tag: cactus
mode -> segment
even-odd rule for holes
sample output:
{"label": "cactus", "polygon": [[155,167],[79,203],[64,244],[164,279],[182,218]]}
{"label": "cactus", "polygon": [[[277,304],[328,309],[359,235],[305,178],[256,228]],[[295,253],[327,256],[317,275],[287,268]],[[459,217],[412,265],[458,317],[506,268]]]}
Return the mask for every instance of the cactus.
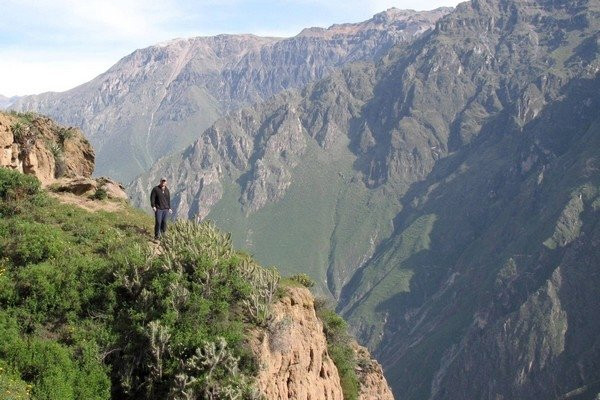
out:
{"label": "cactus", "polygon": [[260,326],[266,325],[270,318],[270,305],[276,292],[280,279],[279,273],[274,269],[253,268],[248,266],[245,271],[253,271],[247,275],[247,279],[251,282],[253,289],[249,299],[243,299],[243,304],[252,320]]}
{"label": "cactus", "polygon": [[196,382],[196,378],[190,377],[184,373],[180,373],[174,377],[174,381],[170,389],[168,397],[169,400],[191,400],[195,399],[195,392],[192,386]]}
{"label": "cactus", "polygon": [[299,273],[301,274],[297,274],[290,277],[289,280],[296,282],[303,286],[307,288],[312,288],[315,284],[315,282],[311,277],[304,273]]}
{"label": "cactus", "polygon": [[[169,399],[185,400],[198,398],[232,400],[242,400],[244,393],[243,388],[248,386],[247,379],[239,374],[239,358],[234,355],[233,350],[229,348],[225,339],[221,337],[217,337],[216,341],[206,342],[201,348],[197,348],[194,354],[181,364],[181,372],[175,375],[169,391]],[[228,377],[223,380],[222,375]]]}
{"label": "cactus", "polygon": [[150,342],[150,347],[149,351],[151,358],[148,366],[147,366],[150,371],[150,381],[156,382],[162,378],[163,372],[163,363],[165,355],[169,352],[169,341],[171,337],[168,327],[161,325],[160,321],[153,321],[148,324],[149,333],[148,334],[148,338]]}
{"label": "cactus", "polygon": [[[161,251],[156,254],[139,250],[146,258],[147,262],[129,264],[116,275],[116,282],[122,289],[130,310],[135,310],[134,314],[126,314],[133,324],[128,337],[134,338],[139,334],[142,343],[146,343],[145,349],[125,344],[119,372],[122,390],[130,396],[141,398],[195,399],[199,398],[233,400],[261,398],[252,388],[251,379],[240,370],[239,348],[229,346],[224,337],[208,335],[211,339],[196,348],[186,347],[187,337],[177,337],[177,324],[185,318],[186,324],[192,321],[190,314],[197,307],[202,310],[215,306],[221,311],[224,304],[231,303],[230,317],[238,320],[247,316],[252,323],[265,326],[270,319],[270,305],[274,298],[281,277],[274,268],[264,270],[249,256],[234,252],[230,236],[220,233],[212,223],[176,222],[161,242]],[[219,321],[220,311],[208,311],[209,315]]]}
{"label": "cactus", "polygon": [[196,349],[196,353],[187,361],[186,368],[191,371],[205,371],[207,380],[211,379],[215,370],[217,367],[225,369],[230,376],[237,376],[239,372],[238,364],[239,362],[239,358],[234,356],[232,352],[228,347],[225,339],[221,337],[218,337],[216,342],[207,342],[202,348]]}

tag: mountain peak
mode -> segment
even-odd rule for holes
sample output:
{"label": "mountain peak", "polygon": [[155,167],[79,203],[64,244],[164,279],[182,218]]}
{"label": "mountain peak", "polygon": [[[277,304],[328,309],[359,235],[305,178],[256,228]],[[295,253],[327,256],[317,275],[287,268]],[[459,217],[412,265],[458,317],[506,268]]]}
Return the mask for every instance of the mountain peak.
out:
{"label": "mountain peak", "polygon": [[443,16],[451,12],[452,8],[446,7],[428,11],[419,11],[391,8],[385,11],[375,14],[371,19],[356,23],[352,23],[334,24],[327,28],[316,27],[306,28],[297,35],[299,37],[306,37],[311,36],[329,38],[341,35],[355,35],[361,32],[374,31],[388,31],[391,33],[398,31],[406,31],[421,32],[434,26],[436,21]]}

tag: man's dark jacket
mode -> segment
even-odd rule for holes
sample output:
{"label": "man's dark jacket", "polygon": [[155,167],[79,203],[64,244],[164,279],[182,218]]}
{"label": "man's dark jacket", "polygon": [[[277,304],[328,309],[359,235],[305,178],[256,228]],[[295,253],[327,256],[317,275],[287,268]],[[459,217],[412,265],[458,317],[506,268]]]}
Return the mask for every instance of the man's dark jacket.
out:
{"label": "man's dark jacket", "polygon": [[170,203],[170,194],[168,188],[164,186],[164,190],[159,186],[155,186],[152,190],[150,198],[151,202],[151,206],[163,210],[171,208]]}

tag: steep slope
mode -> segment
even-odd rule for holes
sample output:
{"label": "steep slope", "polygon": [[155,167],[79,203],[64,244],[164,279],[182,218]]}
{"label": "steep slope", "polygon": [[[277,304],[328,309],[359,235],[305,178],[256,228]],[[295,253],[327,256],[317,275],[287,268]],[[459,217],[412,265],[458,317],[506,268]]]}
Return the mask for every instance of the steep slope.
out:
{"label": "steep slope", "polygon": [[398,398],[468,398],[591,397],[596,394],[598,346],[598,327],[584,317],[598,312],[596,281],[598,178],[598,96],[600,9],[597,1],[503,0],[477,0],[463,4],[410,46],[397,46],[378,64],[356,64],[298,92],[287,92],[268,103],[236,112],[212,125],[187,151],[163,160],[130,188],[139,205],[145,204],[148,190],[159,174],[171,179],[180,217],[208,216],[220,225],[237,229],[240,244],[266,263],[278,263],[288,272],[306,271],[316,278],[321,289],[333,295],[359,336],[381,360]]}
{"label": "steep slope", "polygon": [[[597,204],[600,125],[597,117],[600,61],[598,42],[600,11],[597,2],[501,1],[473,1],[443,20],[419,52],[429,58],[414,57],[400,75],[400,85],[409,81],[414,100],[393,105],[413,109],[410,134],[414,141],[415,126],[429,126],[435,137],[445,138],[448,156],[437,162],[429,176],[403,196],[403,210],[395,219],[395,234],[380,246],[375,255],[344,289],[339,307],[383,364],[397,396],[414,399],[571,397],[592,398],[598,391],[598,344],[587,338],[598,337],[598,325],[581,321],[598,311],[596,270],[598,255]],[[394,153],[389,151],[382,171],[393,172]],[[434,117],[420,114],[427,109],[437,110]],[[379,106],[385,116],[393,109]]]}
{"label": "steep slope", "polygon": [[399,208],[398,199],[390,196],[389,185],[371,189],[365,185],[361,172],[353,169],[358,157],[349,147],[351,139],[347,133],[352,118],[360,118],[361,109],[371,97],[376,72],[372,64],[357,64],[301,92],[286,92],[267,104],[234,112],[208,129],[199,140],[183,152],[159,161],[150,172],[136,180],[129,190],[135,205],[146,206],[147,192],[157,178],[164,175],[170,180],[173,203],[179,217],[206,216],[233,233],[237,244],[249,250],[265,263],[280,265],[284,272],[307,272],[315,278],[322,293],[338,294],[342,285],[374,248],[374,244],[391,233],[391,220]]}
{"label": "steep slope", "polygon": [[[149,242],[152,219],[118,198],[110,201],[113,182],[103,177],[92,181],[93,151],[81,133],[34,114],[0,113],[0,140],[10,139],[18,157],[9,164],[0,163],[0,364],[0,391],[2,398],[70,400],[77,399],[188,398],[301,400],[309,393],[315,398],[368,400],[373,391],[384,393],[383,400],[392,398],[380,366],[367,352],[355,350],[343,319],[316,301],[306,287],[312,285],[309,277],[297,276],[282,280],[275,269],[264,270],[250,256],[232,249],[230,236],[220,232],[211,224],[179,223],[172,226],[160,243]],[[60,142],[63,177],[43,189],[38,177],[45,179],[55,169],[55,162],[39,156]],[[89,196],[85,188],[94,182],[105,194]],[[19,163],[22,152],[26,161],[36,153],[40,162],[30,169],[27,161]],[[71,193],[55,193],[71,188]]]}
{"label": "steep slope", "polygon": [[395,44],[409,41],[431,27],[448,9],[440,9],[429,12],[416,12],[391,9],[361,23],[336,25],[326,29],[308,29],[293,38],[263,38],[250,35],[225,35],[176,40],[136,51],[123,59],[105,73],[85,84],[63,93],[48,93],[20,98],[10,107],[20,111],[31,110],[51,116],[60,122],[82,128],[87,133],[98,154],[97,173],[110,175],[122,180],[128,180],[150,167],[158,158],[186,146],[221,115],[242,105],[261,101],[285,89],[304,87],[308,82],[324,77],[340,66],[355,60],[372,60],[379,57]]}

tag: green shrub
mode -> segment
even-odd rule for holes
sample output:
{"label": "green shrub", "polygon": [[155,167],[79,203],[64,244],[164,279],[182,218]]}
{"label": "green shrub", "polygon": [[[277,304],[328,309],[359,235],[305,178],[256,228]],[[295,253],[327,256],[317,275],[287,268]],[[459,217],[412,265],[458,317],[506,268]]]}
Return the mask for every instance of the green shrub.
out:
{"label": "green shrub", "polygon": [[350,344],[351,338],[348,332],[348,327],[346,322],[338,315],[333,311],[325,307],[318,307],[317,314],[323,323],[324,330],[327,341],[329,353],[338,371],[345,400],[358,400],[359,384],[355,369],[357,365],[355,353]]}
{"label": "green shrub", "polygon": [[96,200],[103,200],[107,199],[108,195],[107,191],[103,188],[101,187],[97,189],[92,196],[93,199]]}
{"label": "green shrub", "polygon": [[290,277],[288,279],[301,285],[307,288],[311,288],[315,285],[315,281],[309,276],[307,274],[301,273],[302,274],[297,274]]}
{"label": "green shrub", "polygon": [[47,140],[46,142],[46,146],[52,155],[54,159],[55,163],[55,178],[58,178],[64,175],[66,167],[63,151],[63,146],[62,144]]}
{"label": "green shrub", "polygon": [[11,112],[12,115],[17,117],[21,123],[28,125],[34,124],[35,120],[40,116],[34,112],[29,111],[27,112]]}
{"label": "green shrub", "polygon": [[22,143],[23,140],[25,136],[25,129],[26,129],[24,125],[18,122],[17,122],[12,125],[11,124],[11,129],[15,143]]}
{"label": "green shrub", "polygon": [[0,366],[0,398],[8,400],[27,400],[31,398],[30,393],[32,385],[28,385],[17,376],[8,374],[2,366]]}
{"label": "green shrub", "polygon": [[41,186],[36,177],[29,175],[25,175],[15,171],[0,167],[0,199],[6,201],[14,201],[23,200],[36,194],[39,192]]}
{"label": "green shrub", "polygon": [[4,255],[12,259],[14,263],[19,264],[38,263],[48,259],[58,257],[66,247],[62,236],[59,230],[48,225],[36,222],[23,221],[15,224],[10,228],[10,236],[0,241],[0,245],[3,250]]}
{"label": "green shrub", "polygon": [[26,175],[4,168],[0,168],[0,218],[18,214],[23,211],[28,209],[32,205],[40,206],[44,204],[46,200],[46,196],[40,189],[40,183],[34,176]]}
{"label": "green shrub", "polygon": [[64,149],[64,145],[66,141],[74,137],[74,133],[73,129],[69,128],[64,128],[62,127],[58,129],[57,134],[59,138],[59,143]]}
{"label": "green shrub", "polygon": [[[195,224],[185,222],[173,224],[156,253],[148,247],[151,219],[130,209],[115,213],[89,213],[46,196],[44,204],[35,202],[36,195],[21,195],[27,213],[8,215],[0,220],[0,365],[7,369],[11,387],[20,388],[30,384],[32,399],[153,399],[179,396],[254,399],[252,380],[258,369],[256,360],[245,344],[247,330],[269,319],[269,305],[279,281],[278,272],[259,267],[250,257],[234,250],[229,235],[222,234],[211,223]],[[0,180],[7,193],[11,188],[28,186],[18,182],[25,176],[7,171]]]}

